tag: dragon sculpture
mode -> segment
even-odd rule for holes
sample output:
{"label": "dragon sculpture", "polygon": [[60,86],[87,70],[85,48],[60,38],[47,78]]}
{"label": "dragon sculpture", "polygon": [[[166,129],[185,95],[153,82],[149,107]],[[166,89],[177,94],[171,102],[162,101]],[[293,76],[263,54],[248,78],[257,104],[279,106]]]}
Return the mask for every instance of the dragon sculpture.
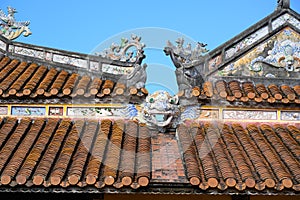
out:
{"label": "dragon sculpture", "polygon": [[32,33],[31,32],[28,26],[30,23],[29,21],[19,22],[16,21],[14,15],[17,11],[16,9],[9,6],[7,8],[8,12],[7,16],[0,8],[0,19],[1,21],[0,26],[1,26],[0,30],[0,34],[6,38],[10,40],[17,39],[15,38],[19,37],[22,32],[25,37],[30,35]]}
{"label": "dragon sculpture", "polygon": [[206,48],[207,44],[202,43],[198,42],[193,50],[191,44],[187,44],[186,47],[183,46],[184,42],[184,38],[179,38],[176,40],[177,46],[173,45],[170,41],[167,41],[167,45],[164,50],[165,54],[170,56],[176,68],[175,72],[179,91],[184,91],[186,95],[189,95],[193,87],[197,86],[201,86],[204,81],[203,80],[202,74],[203,66],[200,64],[203,63],[203,58],[204,58],[203,54],[209,52]]}
{"label": "dragon sculpture", "polygon": [[128,105],[124,110],[124,117],[130,119],[134,119],[141,123],[147,124],[151,129],[157,130],[160,132],[165,132],[167,129],[174,128],[181,122],[187,119],[194,119],[198,118],[200,114],[200,110],[198,106],[181,107],[178,103],[178,96],[171,96],[168,92],[159,90],[155,92],[147,97],[145,101],[141,106],[139,110],[132,104]]}

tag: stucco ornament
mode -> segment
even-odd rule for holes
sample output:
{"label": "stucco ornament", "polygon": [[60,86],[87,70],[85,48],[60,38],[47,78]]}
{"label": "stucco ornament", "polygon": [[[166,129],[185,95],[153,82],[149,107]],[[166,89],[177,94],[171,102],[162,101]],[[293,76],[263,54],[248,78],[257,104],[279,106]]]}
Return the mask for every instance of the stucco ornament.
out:
{"label": "stucco ornament", "polygon": [[147,97],[145,101],[141,106],[139,110],[132,104],[127,106],[124,110],[124,114],[125,118],[135,119],[140,123],[146,124],[149,128],[157,130],[160,132],[164,132],[170,128],[175,128],[178,124],[187,119],[196,119],[200,114],[200,106],[195,106],[181,107],[178,103],[178,95],[172,96],[167,92],[159,90],[155,92]]}
{"label": "stucco ornament", "polygon": [[16,9],[9,6],[7,8],[8,12],[7,16],[0,8],[0,32],[1,35],[10,40],[16,39],[18,37],[23,33],[23,34],[25,37],[30,35],[32,33],[29,28],[28,25],[31,23],[28,21],[19,22],[15,20],[14,14],[18,12],[17,11]]}

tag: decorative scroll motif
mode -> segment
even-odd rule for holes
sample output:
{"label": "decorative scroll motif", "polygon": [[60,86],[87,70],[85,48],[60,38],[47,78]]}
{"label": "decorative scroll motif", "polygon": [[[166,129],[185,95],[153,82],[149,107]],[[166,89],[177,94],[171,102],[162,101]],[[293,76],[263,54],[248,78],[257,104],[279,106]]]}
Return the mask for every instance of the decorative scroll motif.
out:
{"label": "decorative scroll motif", "polygon": [[25,116],[44,116],[46,112],[46,111],[45,107],[26,107],[16,106],[12,106],[11,109],[11,113],[12,115]]}
{"label": "decorative scroll motif", "polygon": [[276,120],[277,118],[277,113],[276,111],[272,111],[256,110],[257,111],[251,110],[224,110],[223,113],[223,119],[227,119],[244,120]]}
{"label": "decorative scroll motif", "polygon": [[0,40],[0,49],[1,49],[5,51],[6,51],[7,44],[4,42]]}
{"label": "decorative scroll motif", "polygon": [[0,115],[7,115],[8,113],[8,107],[6,106],[0,106]]}
{"label": "decorative scroll motif", "polygon": [[41,59],[44,59],[45,57],[45,52],[32,49],[16,46],[15,47],[14,52],[18,54],[27,56],[34,57]]}
{"label": "decorative scroll motif", "polygon": [[132,34],[130,39],[125,38],[121,38],[121,42],[122,43],[118,44],[113,43],[110,48],[104,50],[104,51],[100,53],[96,53],[96,55],[102,56],[102,57],[114,60],[131,62],[135,62],[140,61],[140,59],[144,58],[143,52],[143,48],[146,46],[144,44],[140,42],[141,38],[133,34]]}
{"label": "decorative scroll motif", "polygon": [[192,50],[191,44],[187,44],[186,47],[183,47],[184,41],[183,37],[176,40],[177,46],[173,45],[170,41],[167,41],[167,45],[164,50],[165,54],[170,56],[177,70],[175,71],[178,87],[180,91],[184,91],[187,96],[191,94],[191,89],[196,86],[200,86],[203,82],[202,73],[203,75],[203,55],[209,51],[206,48],[207,44],[202,43],[198,42],[195,48]]}
{"label": "decorative scroll motif", "polygon": [[287,13],[279,17],[272,22],[272,26],[273,30],[274,30],[282,25],[287,22],[291,24],[299,29],[300,29],[300,21],[295,18]]}
{"label": "decorative scroll motif", "polygon": [[233,56],[237,53],[254,43],[260,39],[268,34],[268,28],[269,27],[265,26],[254,33],[252,34],[248,37],[244,39],[243,40],[232,47],[230,49],[226,50],[225,55],[225,59],[231,58]]}
{"label": "decorative scroll motif", "polygon": [[49,107],[49,116],[63,116],[63,107]]}
{"label": "decorative scroll motif", "polygon": [[88,64],[87,60],[80,59],[78,58],[74,58],[69,56],[59,55],[58,54],[54,54],[53,57],[53,61],[56,62],[60,63],[65,64],[71,65],[83,68],[88,68]]}
{"label": "decorative scroll motif", "polygon": [[300,112],[292,111],[281,111],[281,120],[292,121],[299,121],[300,119]]}
{"label": "decorative scroll motif", "polygon": [[0,34],[6,38],[10,40],[16,39],[18,37],[23,33],[23,34],[25,37],[30,35],[32,33],[31,32],[28,26],[30,23],[29,21],[19,22],[17,22],[14,15],[17,11],[16,9],[9,6],[7,8],[8,12],[7,16],[0,8],[0,21],[1,19],[0,28]]}
{"label": "decorative scroll motif", "polygon": [[256,47],[251,51],[236,61],[229,64],[222,70],[218,72],[220,76],[244,76],[267,77],[287,77],[300,78],[300,42],[300,35],[294,31],[290,28],[286,28],[265,42],[261,44]]}
{"label": "decorative scroll motif", "polygon": [[67,115],[73,117],[81,117],[85,116],[92,117],[97,117],[114,116],[121,116],[122,112],[122,109],[118,108],[109,108],[91,107],[68,107],[67,110]]}

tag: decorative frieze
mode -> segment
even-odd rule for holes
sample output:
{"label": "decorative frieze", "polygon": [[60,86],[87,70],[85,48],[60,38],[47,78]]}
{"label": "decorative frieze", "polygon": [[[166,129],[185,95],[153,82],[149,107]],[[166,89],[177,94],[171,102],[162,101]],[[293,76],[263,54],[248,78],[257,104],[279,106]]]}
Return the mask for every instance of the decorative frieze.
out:
{"label": "decorative frieze", "polygon": [[0,106],[0,115],[7,115],[8,113],[8,107],[6,106]]}
{"label": "decorative frieze", "polygon": [[281,111],[281,120],[290,121],[299,121],[300,119],[300,111]]}
{"label": "decorative frieze", "polygon": [[82,59],[78,58],[76,58],[64,55],[54,54],[53,57],[53,61],[56,62],[60,63],[65,64],[76,66],[82,68],[86,68],[86,69],[88,68],[88,64],[87,60]]}
{"label": "decorative frieze", "polygon": [[17,54],[33,57],[41,59],[44,59],[45,57],[45,52],[37,50],[24,47],[16,46],[15,45],[14,52]]}
{"label": "decorative frieze", "polygon": [[287,13],[279,17],[272,22],[272,26],[273,30],[281,26],[285,23],[287,22],[291,24],[299,29],[300,29],[300,21],[293,17]]}
{"label": "decorative frieze", "polygon": [[7,45],[4,41],[0,40],[0,49],[6,51],[6,49]]}
{"label": "decorative frieze", "polygon": [[118,108],[94,107],[67,107],[67,115],[71,117],[96,117],[113,116],[121,116],[122,109]]}
{"label": "decorative frieze", "polygon": [[106,73],[115,74],[119,74],[126,75],[130,73],[131,71],[132,73],[133,67],[123,67],[114,65],[106,64],[102,64],[102,72]]}
{"label": "decorative frieze", "polygon": [[11,115],[24,116],[45,116],[46,112],[46,108],[44,107],[33,107],[17,106],[12,106],[11,109]]}
{"label": "decorative frieze", "polygon": [[48,115],[51,116],[63,116],[63,107],[49,107],[49,111]]}
{"label": "decorative frieze", "polygon": [[227,119],[244,120],[277,120],[277,111],[256,110],[255,110],[223,110],[223,119]]}
{"label": "decorative frieze", "polygon": [[230,58],[237,53],[244,49],[250,45],[251,45],[268,34],[268,28],[269,27],[265,26],[252,34],[235,45],[227,50],[226,50],[225,54],[225,58],[228,59]]}
{"label": "decorative frieze", "polygon": [[219,117],[219,110],[215,109],[201,109],[201,112],[199,118],[202,119],[218,119]]}

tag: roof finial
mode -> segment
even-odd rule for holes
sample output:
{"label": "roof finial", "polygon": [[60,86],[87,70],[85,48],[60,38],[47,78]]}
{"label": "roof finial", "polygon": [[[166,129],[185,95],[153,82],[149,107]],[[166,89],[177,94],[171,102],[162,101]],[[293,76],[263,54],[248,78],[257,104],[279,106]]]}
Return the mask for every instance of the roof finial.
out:
{"label": "roof finial", "polygon": [[290,0],[277,0],[277,10],[285,9],[289,9],[290,7]]}

